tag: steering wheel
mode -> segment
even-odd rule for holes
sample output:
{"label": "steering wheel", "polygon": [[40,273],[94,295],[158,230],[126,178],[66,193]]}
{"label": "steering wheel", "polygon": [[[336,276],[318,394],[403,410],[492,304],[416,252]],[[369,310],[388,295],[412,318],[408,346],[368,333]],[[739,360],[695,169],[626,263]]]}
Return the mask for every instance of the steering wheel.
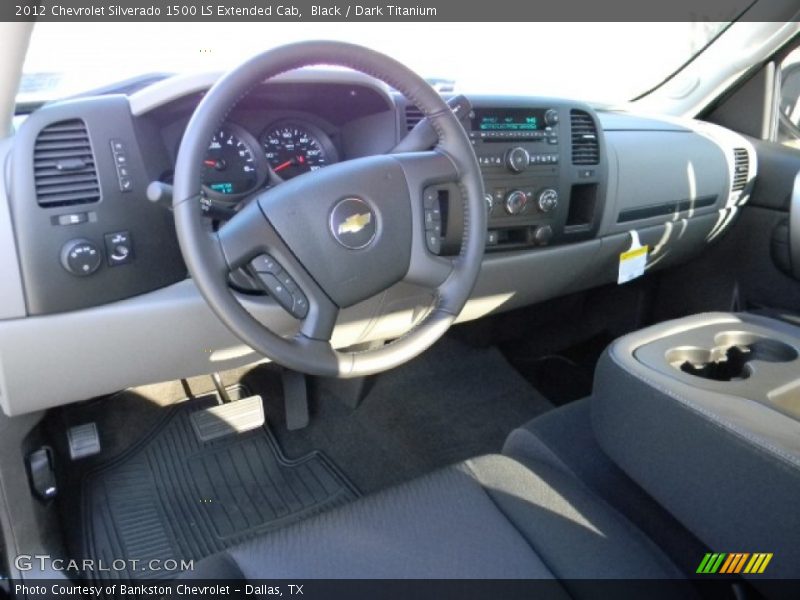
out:
{"label": "steering wheel", "polygon": [[[315,41],[281,46],[254,57],[219,79],[198,105],[183,135],[175,167],[173,199],[174,218],[181,250],[191,276],[211,309],[238,338],[276,363],[306,374],[339,377],[363,376],[390,369],[420,354],[444,334],[466,303],[478,276],[485,244],[486,216],[480,171],[468,137],[455,115],[429,84],[398,61],[366,48],[341,42]],[[423,112],[438,135],[435,149],[364,157],[339,163],[299,176],[257,195],[214,233],[204,223],[201,204],[202,163],[213,133],[240,99],[264,81],[289,70],[323,64],[350,68],[378,78],[401,92]],[[403,280],[435,290],[435,305],[421,321],[401,337],[377,349],[360,352],[337,351],[330,342],[339,310],[378,294]],[[458,184],[464,203],[464,226],[460,254],[452,258],[431,253],[426,246],[426,214],[429,223],[438,217],[425,193],[427,187],[445,183]],[[228,284],[228,274],[244,266],[254,271],[275,298],[301,321],[298,333],[289,339],[272,332],[242,306]]]}

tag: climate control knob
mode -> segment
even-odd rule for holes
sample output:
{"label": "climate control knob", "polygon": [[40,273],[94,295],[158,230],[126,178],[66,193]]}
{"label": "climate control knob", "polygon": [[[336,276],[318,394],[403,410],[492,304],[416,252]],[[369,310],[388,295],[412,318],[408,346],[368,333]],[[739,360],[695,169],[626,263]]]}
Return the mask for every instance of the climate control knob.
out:
{"label": "climate control knob", "polygon": [[512,215],[517,215],[523,212],[526,207],[528,198],[526,194],[519,190],[514,190],[507,195],[505,202],[505,208],[508,213]]}
{"label": "climate control knob", "polygon": [[487,214],[491,214],[492,211],[494,207],[494,199],[492,195],[488,193],[484,195],[487,210]]}
{"label": "climate control knob", "polygon": [[66,243],[62,248],[60,257],[62,266],[71,274],[77,276],[87,276],[92,274],[99,268],[102,261],[102,256],[97,246],[91,241],[84,239],[75,239]]}
{"label": "climate control knob", "polygon": [[507,167],[511,172],[519,173],[523,171],[528,167],[530,160],[530,155],[526,149],[518,146],[510,149],[506,154],[505,161]]}
{"label": "climate control knob", "polygon": [[558,206],[558,194],[556,190],[552,188],[548,188],[539,193],[538,199],[538,207],[543,212],[550,212]]}

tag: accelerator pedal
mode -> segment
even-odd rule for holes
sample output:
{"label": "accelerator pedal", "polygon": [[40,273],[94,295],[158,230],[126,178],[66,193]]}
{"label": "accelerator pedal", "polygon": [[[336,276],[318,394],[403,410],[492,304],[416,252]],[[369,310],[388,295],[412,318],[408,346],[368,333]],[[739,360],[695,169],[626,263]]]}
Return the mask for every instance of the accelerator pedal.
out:
{"label": "accelerator pedal", "polygon": [[204,443],[236,433],[242,433],[262,427],[265,422],[265,415],[261,395],[255,395],[233,402],[229,402],[208,408],[196,411],[191,414],[191,420],[194,431],[200,441]]}

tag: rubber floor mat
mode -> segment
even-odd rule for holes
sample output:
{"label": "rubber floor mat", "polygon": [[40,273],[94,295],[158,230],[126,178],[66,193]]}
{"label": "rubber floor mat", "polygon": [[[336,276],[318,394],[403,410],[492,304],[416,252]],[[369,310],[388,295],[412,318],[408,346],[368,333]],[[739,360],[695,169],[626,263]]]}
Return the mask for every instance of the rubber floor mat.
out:
{"label": "rubber floor mat", "polygon": [[85,573],[89,579],[137,579],[174,577],[175,573],[163,570],[171,565],[168,561],[196,561],[259,534],[279,528],[353,500],[358,496],[357,490],[324,454],[314,451],[295,461],[284,456],[268,425],[242,434],[235,434],[203,443],[199,441],[192,426],[191,413],[217,404],[213,394],[173,406],[164,419],[148,437],[115,460],[88,473],[83,481],[82,507],[83,529],[83,555],[109,566],[117,559],[126,558],[126,567],[97,572]]}

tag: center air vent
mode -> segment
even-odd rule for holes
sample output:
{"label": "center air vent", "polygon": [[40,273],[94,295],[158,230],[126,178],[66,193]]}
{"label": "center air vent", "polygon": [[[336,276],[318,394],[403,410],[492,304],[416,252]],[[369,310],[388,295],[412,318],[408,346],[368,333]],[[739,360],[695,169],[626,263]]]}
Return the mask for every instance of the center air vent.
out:
{"label": "center air vent", "polygon": [[734,148],[734,171],[731,191],[740,191],[745,188],[748,180],[749,170],[749,155],[746,149],[742,148]]}
{"label": "center air vent", "polygon": [[405,109],[405,117],[407,130],[409,131],[419,122],[424,118],[422,111],[414,105],[408,104]]}
{"label": "center air vent", "polygon": [[599,145],[597,132],[594,121],[589,113],[579,110],[571,110],[570,114],[571,120],[572,163],[576,165],[597,165],[599,162]]}
{"label": "center air vent", "polygon": [[34,146],[34,174],[38,206],[47,207],[69,206],[97,202],[100,198],[100,191],[94,158],[85,123],[81,120],[75,119],[51,124],[40,131]]}

